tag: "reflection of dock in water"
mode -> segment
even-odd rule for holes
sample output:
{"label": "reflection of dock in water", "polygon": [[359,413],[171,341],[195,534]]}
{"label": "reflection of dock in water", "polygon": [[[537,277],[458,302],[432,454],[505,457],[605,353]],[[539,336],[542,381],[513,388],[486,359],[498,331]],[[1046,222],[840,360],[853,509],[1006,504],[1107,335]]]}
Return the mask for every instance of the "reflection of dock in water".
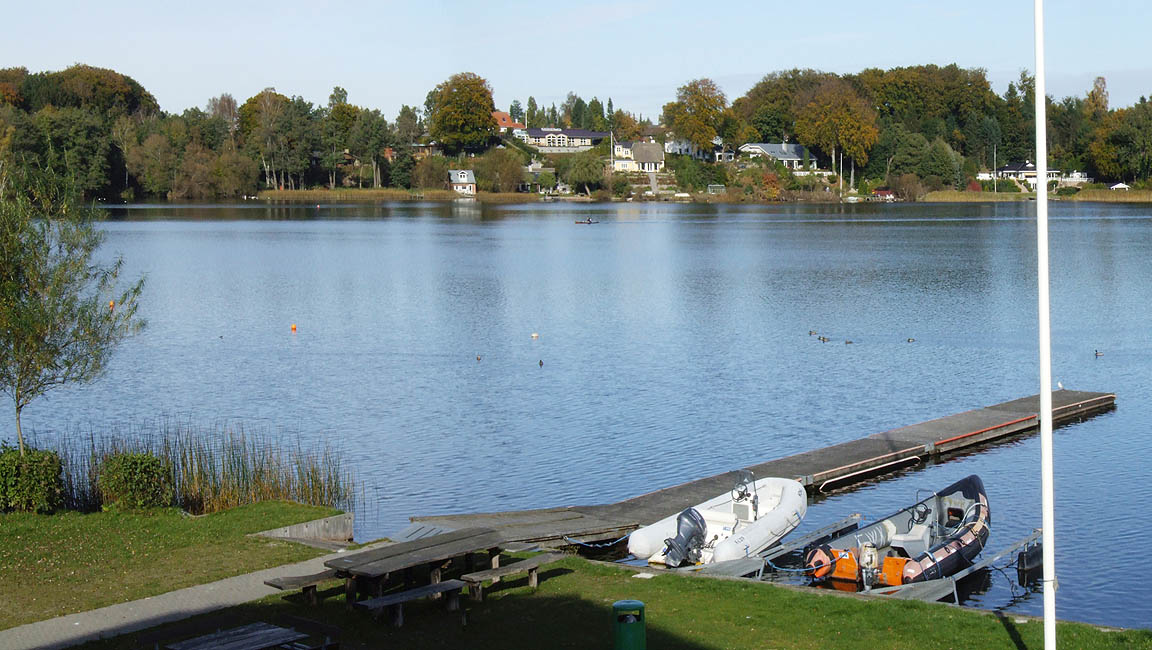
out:
{"label": "reflection of dock in water", "polygon": [[[846,486],[865,479],[912,466],[930,458],[941,457],[1038,430],[1039,394],[905,427],[747,467],[755,476],[796,478],[811,494]],[[536,543],[546,546],[566,545],[569,540],[592,542],[616,539],[640,526],[645,526],[731,489],[737,472],[729,472],[662,489],[613,504],[488,513],[412,517],[412,525],[393,538],[402,541],[466,527],[484,527],[498,529],[506,540]],[[1053,392],[1053,424],[1066,423],[1114,407],[1115,394],[1062,390]]]}

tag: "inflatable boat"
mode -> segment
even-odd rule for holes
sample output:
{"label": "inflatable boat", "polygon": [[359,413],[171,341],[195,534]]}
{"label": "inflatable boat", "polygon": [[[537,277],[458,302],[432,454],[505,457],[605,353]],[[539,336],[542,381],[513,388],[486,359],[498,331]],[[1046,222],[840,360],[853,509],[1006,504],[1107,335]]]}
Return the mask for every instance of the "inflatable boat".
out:
{"label": "inflatable boat", "polygon": [[799,482],[781,478],[767,478],[755,480],[750,472],[741,471],[735,486],[731,491],[633,532],[629,538],[629,552],[650,563],[675,567],[687,564],[704,564],[731,560],[755,555],[788,534],[802,521],[807,509],[807,496],[804,488]]}
{"label": "inflatable boat", "polygon": [[805,565],[815,578],[843,582],[853,582],[867,590],[875,586],[895,586],[946,577],[970,566],[985,547],[990,531],[990,513],[983,483],[977,475],[971,475],[924,499],[881,520],[805,550]]}

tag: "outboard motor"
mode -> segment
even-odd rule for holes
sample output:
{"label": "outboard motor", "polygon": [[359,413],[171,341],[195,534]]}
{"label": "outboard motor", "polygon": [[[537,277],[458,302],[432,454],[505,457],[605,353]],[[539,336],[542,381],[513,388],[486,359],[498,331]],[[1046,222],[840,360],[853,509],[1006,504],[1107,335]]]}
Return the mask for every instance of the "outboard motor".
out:
{"label": "outboard motor", "polygon": [[707,524],[702,516],[695,508],[689,507],[681,512],[677,518],[677,534],[675,538],[665,539],[665,562],[667,566],[676,567],[687,561],[695,561],[699,559],[700,550],[704,543],[707,528]]}

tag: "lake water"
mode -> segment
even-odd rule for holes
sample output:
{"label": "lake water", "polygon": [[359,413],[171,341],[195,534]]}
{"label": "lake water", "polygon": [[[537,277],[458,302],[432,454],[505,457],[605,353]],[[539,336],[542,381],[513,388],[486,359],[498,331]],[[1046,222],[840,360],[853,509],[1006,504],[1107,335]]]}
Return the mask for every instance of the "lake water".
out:
{"label": "lake water", "polygon": [[[485,511],[610,502],[704,476],[1037,392],[1034,205],[724,206],[651,204],[513,205],[410,204],[270,206],[134,206],[114,209],[105,251],[123,254],[128,276],[148,275],[143,308],[149,329],[121,347],[106,378],[93,385],[56,391],[26,408],[24,422],[42,439],[79,429],[96,431],[165,417],[207,424],[223,421],[341,448],[358,472],[368,502],[358,512],[357,537],[369,540],[402,529],[410,515]],[[1136,563],[1152,503],[1145,458],[1152,452],[1147,396],[1152,388],[1152,207],[1060,203],[1051,207],[1053,374],[1069,389],[1116,392],[1118,409],[1056,431],[1058,613],[1063,618],[1126,626],[1152,626],[1152,587]],[[918,488],[937,488],[976,472],[989,490],[994,525],[989,549],[999,549],[1040,525],[1039,440],[1034,436],[833,495],[811,505],[804,531],[857,511],[878,518],[911,502]],[[968,604],[1039,615],[1043,601],[992,571]],[[810,329],[832,338],[822,345]],[[574,225],[589,216],[600,224]]]}

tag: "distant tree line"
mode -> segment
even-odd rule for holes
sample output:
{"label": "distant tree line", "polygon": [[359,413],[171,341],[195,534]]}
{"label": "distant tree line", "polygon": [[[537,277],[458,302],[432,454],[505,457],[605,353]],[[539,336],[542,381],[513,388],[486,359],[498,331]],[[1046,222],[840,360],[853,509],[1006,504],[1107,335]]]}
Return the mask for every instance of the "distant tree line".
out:
{"label": "distant tree line", "polygon": [[[710,151],[712,139],[719,137],[729,149],[753,139],[764,142],[800,142],[813,152],[820,166],[884,181],[912,174],[930,186],[965,186],[980,171],[1034,158],[1034,78],[1022,72],[1001,96],[993,92],[984,70],[926,65],[881,70],[869,68],[857,74],[839,75],[804,68],[770,73],[731,105],[709,78],[688,82],[677,91],[677,99],[664,107],[663,123],[677,136]],[[1102,180],[1147,180],[1152,174],[1152,105],[1143,96],[1135,106],[1110,110],[1105,79],[1098,77],[1085,96],[1047,100],[1050,165],[1067,172],[1079,170]]]}
{"label": "distant tree line", "polygon": [[[455,74],[429,91],[422,107],[404,105],[391,122],[378,110],[352,104],[345,90],[336,86],[323,106],[268,88],[240,103],[226,92],[180,114],[163,113],[152,95],[132,78],[111,70],[77,64],[63,71],[30,73],[24,68],[0,69],[0,184],[8,171],[23,165],[59,171],[89,196],[198,198],[239,196],[263,188],[339,187],[442,187],[446,177],[439,168],[484,166],[472,158],[502,143],[492,115],[492,89],[484,79],[472,73]],[[1034,80],[1023,72],[1002,96],[993,92],[983,70],[925,65],[843,75],[799,69],[771,73],[731,104],[713,81],[699,78],[680,87],[661,115],[663,128],[709,152],[716,137],[731,149],[750,141],[802,143],[821,166],[884,182],[910,175],[928,186],[964,186],[980,170],[1032,157]],[[1110,109],[1105,81],[1100,77],[1085,96],[1049,101],[1050,164],[1065,171],[1082,170],[1102,180],[1142,181],[1152,176],[1152,105],[1143,98],[1133,107]],[[664,133],[648,120],[593,97],[589,101],[570,91],[562,104],[542,107],[533,96],[511,102],[508,113],[529,127],[568,127],[612,132],[619,141]],[[485,160],[504,169],[489,186],[514,189],[510,161],[524,157],[510,150]],[[561,178],[583,186],[593,164],[552,160]],[[430,161],[415,147],[432,142],[455,161]]]}

